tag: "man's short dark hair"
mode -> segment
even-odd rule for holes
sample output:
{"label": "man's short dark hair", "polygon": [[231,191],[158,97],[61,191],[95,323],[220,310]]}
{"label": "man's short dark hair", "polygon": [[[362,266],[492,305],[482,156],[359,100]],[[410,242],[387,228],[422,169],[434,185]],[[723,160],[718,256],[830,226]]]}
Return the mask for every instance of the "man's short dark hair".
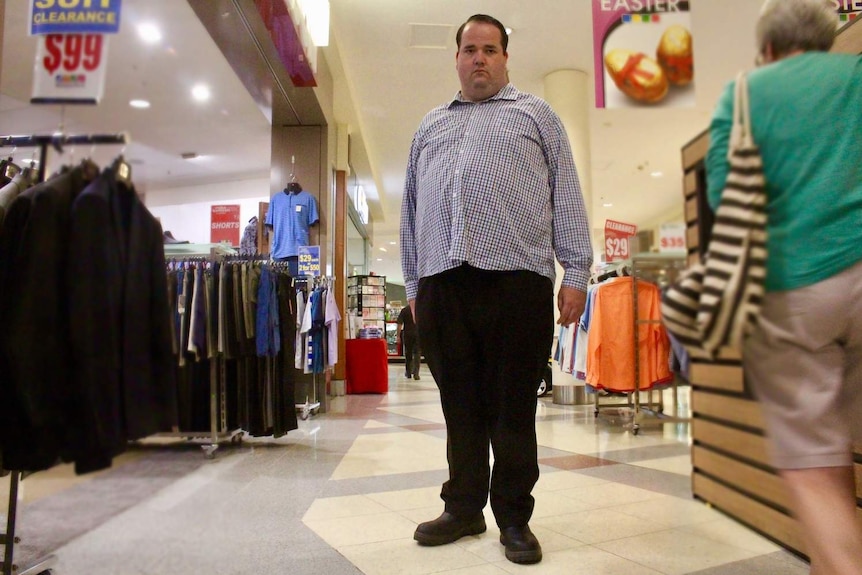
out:
{"label": "man's short dark hair", "polygon": [[504,25],[497,19],[491,16],[483,14],[475,14],[466,20],[458,29],[456,35],[456,41],[457,47],[460,51],[462,33],[467,24],[474,22],[480,22],[490,24],[498,28],[501,35],[501,44],[504,54],[507,54],[508,38],[508,34]]}

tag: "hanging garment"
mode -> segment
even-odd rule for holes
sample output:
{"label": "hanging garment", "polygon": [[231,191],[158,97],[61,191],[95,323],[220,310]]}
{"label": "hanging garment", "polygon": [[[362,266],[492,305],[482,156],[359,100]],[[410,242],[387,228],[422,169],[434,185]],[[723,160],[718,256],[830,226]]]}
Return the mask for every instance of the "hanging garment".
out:
{"label": "hanging garment", "polygon": [[110,465],[110,458],[125,449],[128,441],[142,438],[160,431],[169,431],[176,423],[176,399],[165,266],[161,226],[141,202],[134,190],[118,183],[113,170],[106,170],[74,202],[68,241],[67,300],[69,305],[71,342],[70,384],[79,400],[72,434],[76,442],[76,471],[81,473]]}
{"label": "hanging garment", "polygon": [[[671,381],[673,376],[668,367],[670,344],[664,327],[661,323],[659,291],[656,285],[643,280],[637,281],[637,291],[639,316],[636,327],[634,319],[634,297],[631,277],[623,277],[610,280],[600,286],[596,292],[589,332],[587,356],[587,383],[596,388],[620,392],[634,391],[636,378],[638,389],[647,390],[656,384]],[[635,349],[635,333],[637,333],[637,353]],[[636,352],[639,360],[636,364]]]}
{"label": "hanging garment", "polygon": [[327,291],[326,312],[326,324],[328,331],[327,335],[328,343],[328,366],[334,366],[338,361],[338,336],[339,324],[342,318],[335,299],[334,290],[331,285]]}

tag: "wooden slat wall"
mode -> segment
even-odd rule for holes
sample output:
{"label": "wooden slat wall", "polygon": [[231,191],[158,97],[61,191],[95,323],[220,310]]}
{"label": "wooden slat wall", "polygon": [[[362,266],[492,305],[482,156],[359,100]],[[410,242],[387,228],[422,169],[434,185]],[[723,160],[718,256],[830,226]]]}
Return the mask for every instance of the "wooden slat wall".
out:
{"label": "wooden slat wall", "polygon": [[[796,522],[788,513],[788,497],[781,480],[769,464],[761,409],[746,386],[740,356],[724,352],[716,362],[693,362],[691,368],[693,422],[692,427],[693,492],[696,496],[788,548],[801,554],[805,554],[805,547]],[[704,131],[682,149],[684,201],[690,264],[699,261],[705,246],[699,245],[700,232],[698,215],[704,212],[706,190],[699,188],[703,181],[704,160],[709,144],[709,133]],[[862,53],[862,21],[843,28],[832,51]],[[862,501],[862,446],[856,446],[856,496]],[[862,506],[858,512],[862,519]]]}

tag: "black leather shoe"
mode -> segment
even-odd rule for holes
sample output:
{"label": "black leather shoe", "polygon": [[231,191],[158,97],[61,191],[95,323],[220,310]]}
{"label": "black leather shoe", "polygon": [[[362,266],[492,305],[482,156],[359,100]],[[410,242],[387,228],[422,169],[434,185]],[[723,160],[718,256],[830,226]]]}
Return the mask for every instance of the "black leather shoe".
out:
{"label": "black leather shoe", "polygon": [[474,516],[461,518],[444,511],[437,519],[419,524],[414,533],[414,540],[425,546],[434,546],[447,544],[469,535],[477,535],[486,531],[486,525],[484,517],[481,512]]}
{"label": "black leather shoe", "polygon": [[512,562],[520,564],[531,564],[540,562],[542,558],[542,551],[539,542],[535,536],[531,531],[528,525],[517,526],[501,529],[500,541],[505,547],[505,557]]}

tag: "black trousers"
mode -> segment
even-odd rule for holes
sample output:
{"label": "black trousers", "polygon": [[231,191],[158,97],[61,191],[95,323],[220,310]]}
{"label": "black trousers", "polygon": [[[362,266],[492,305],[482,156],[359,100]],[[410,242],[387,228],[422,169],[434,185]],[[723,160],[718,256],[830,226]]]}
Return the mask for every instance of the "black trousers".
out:
{"label": "black trousers", "polygon": [[[526,271],[504,272],[483,271],[463,264],[458,268],[420,280],[416,304],[417,325],[426,361],[439,388],[447,429],[447,455],[450,475],[441,492],[446,511],[458,516],[473,515],[483,509],[489,498],[499,528],[527,525],[535,504],[531,492],[539,476],[535,422],[538,383],[549,356],[553,337],[553,284],[548,278]],[[489,447],[493,448],[494,460],[493,471],[489,465]]]}
{"label": "black trousers", "polygon": [[403,341],[404,345],[405,367],[405,374],[409,377],[419,374],[421,359],[421,354],[418,337],[416,335],[408,336],[405,333]]}

